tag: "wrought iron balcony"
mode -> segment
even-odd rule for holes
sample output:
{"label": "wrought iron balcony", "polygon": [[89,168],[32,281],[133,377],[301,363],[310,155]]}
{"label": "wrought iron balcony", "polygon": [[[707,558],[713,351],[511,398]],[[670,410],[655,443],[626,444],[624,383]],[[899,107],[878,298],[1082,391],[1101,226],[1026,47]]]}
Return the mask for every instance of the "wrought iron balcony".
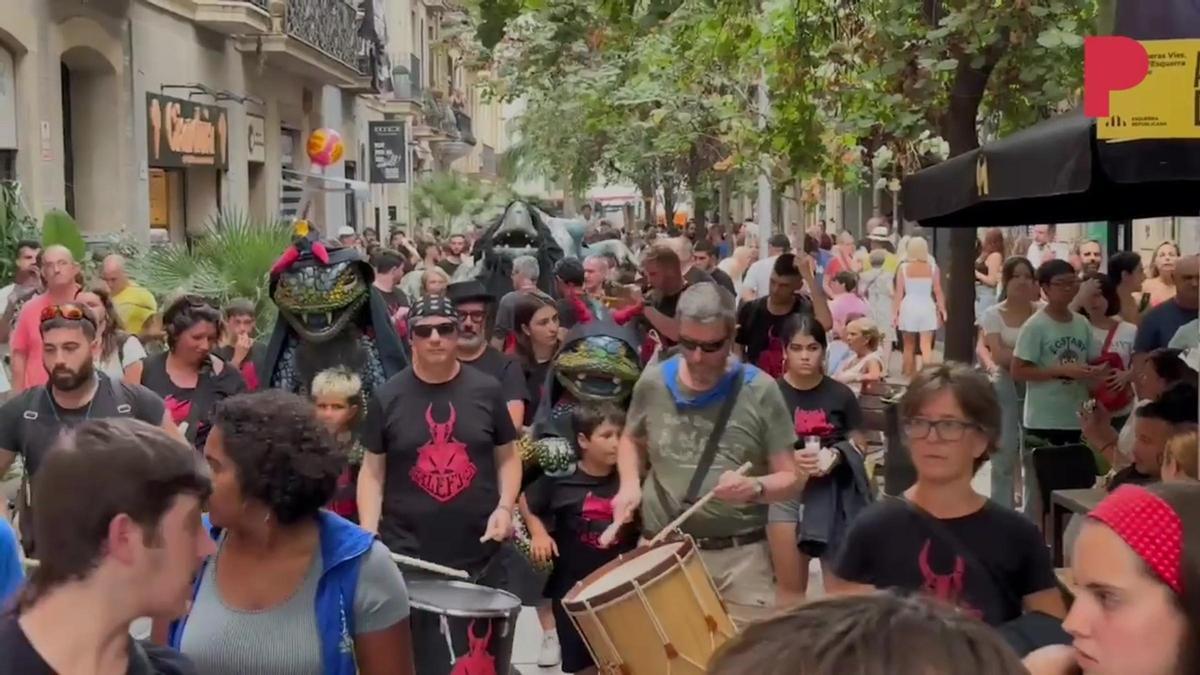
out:
{"label": "wrought iron balcony", "polygon": [[286,34],[305,43],[357,72],[361,43],[357,11],[354,6],[345,0],[287,0],[283,27]]}

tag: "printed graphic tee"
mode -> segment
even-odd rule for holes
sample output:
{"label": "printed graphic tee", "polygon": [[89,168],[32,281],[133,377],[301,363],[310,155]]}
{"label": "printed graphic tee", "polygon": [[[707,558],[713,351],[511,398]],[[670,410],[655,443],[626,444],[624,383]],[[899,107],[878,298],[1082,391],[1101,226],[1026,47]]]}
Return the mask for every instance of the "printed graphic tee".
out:
{"label": "printed graphic tee", "polygon": [[794,300],[791,311],[784,314],[773,314],[767,307],[768,298],[764,296],[744,304],[739,308],[737,322],[738,326],[735,341],[743,347],[745,361],[756,366],[773,378],[782,376],[786,345],[779,336],[781,326],[791,314],[805,313],[812,314],[813,310],[811,301],[798,295]]}
{"label": "printed graphic tee", "polygon": [[478,571],[497,550],[497,542],[479,543],[499,497],[495,448],[512,442],[516,435],[499,382],[476,369],[465,367],[449,382],[437,384],[422,382],[409,367],[386,382],[370,400],[362,443],[368,452],[386,455],[386,472],[379,536],[392,551],[459,568]]}
{"label": "printed graphic tee", "polygon": [[929,518],[910,507],[900,498],[887,498],[871,505],[853,521],[833,570],[840,579],[881,588],[923,592],[951,604],[996,627],[1021,615],[1023,597],[1056,586],[1048,551],[1035,524],[1016,512],[987,501],[982,509],[963,517],[938,520],[952,537],[943,534]]}
{"label": "printed graphic tee", "polygon": [[541,519],[552,535],[559,553],[545,593],[550,597],[561,598],[575,583],[622,553],[632,549],[636,545],[637,529],[632,526],[623,527],[614,542],[608,548],[600,547],[599,536],[613,523],[612,499],[619,489],[619,478],[615,469],[609,476],[594,476],[577,467],[572,475],[559,478],[542,476],[529,486],[524,494],[529,510]]}
{"label": "printed graphic tee", "polygon": [[798,441],[802,442],[806,436],[813,435],[822,437],[824,446],[828,447],[846,439],[848,433],[862,428],[862,414],[858,401],[849,386],[825,376],[817,386],[809,390],[799,390],[781,378],[778,383],[785,402],[792,414]]}
{"label": "printed graphic tee", "polygon": [[[1099,345],[1093,345],[1091,324],[1081,315],[1072,313],[1070,322],[1061,322],[1053,319],[1042,309],[1031,316],[1022,327],[1018,335],[1014,356],[1039,368],[1055,367],[1074,363],[1085,364],[1099,355]],[[1076,380],[1057,379],[1027,383],[1023,424],[1027,429],[1076,430],[1080,428],[1077,412],[1089,395],[1086,384]]]}

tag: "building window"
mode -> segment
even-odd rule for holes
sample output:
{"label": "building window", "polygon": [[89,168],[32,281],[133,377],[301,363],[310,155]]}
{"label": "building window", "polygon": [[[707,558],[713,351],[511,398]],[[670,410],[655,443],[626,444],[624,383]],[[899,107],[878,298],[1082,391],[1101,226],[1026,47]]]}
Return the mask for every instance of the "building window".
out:
{"label": "building window", "polygon": [[17,177],[15,164],[16,156],[16,150],[8,149],[0,149],[0,181],[15,181]]}

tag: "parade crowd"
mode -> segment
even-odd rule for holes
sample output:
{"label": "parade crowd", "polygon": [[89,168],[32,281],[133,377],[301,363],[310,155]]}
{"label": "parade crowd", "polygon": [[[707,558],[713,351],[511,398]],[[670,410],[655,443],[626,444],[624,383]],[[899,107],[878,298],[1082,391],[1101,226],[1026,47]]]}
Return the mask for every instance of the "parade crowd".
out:
{"label": "parade crowd", "polygon": [[[13,285],[0,290],[0,332],[9,365],[0,369],[0,476],[5,477],[0,523],[0,673],[424,674],[409,589],[431,573],[395,563],[394,553],[465,572],[471,583],[511,593],[537,611],[543,634],[538,665],[594,674],[594,657],[563,605],[574,587],[619,556],[637,549],[697,505],[678,528],[692,540],[738,633],[714,654],[707,672],[723,675],[803,673],[1175,675],[1200,672],[1200,458],[1197,445],[1200,257],[1165,241],[1148,261],[1131,251],[1108,256],[1100,242],[1057,243],[1052,226],[1035,226],[1028,241],[1009,242],[998,229],[982,234],[976,266],[977,365],[938,359],[935,338],[947,317],[942,275],[925,238],[897,236],[882,217],[866,222],[864,239],[820,227],[771,236],[760,258],[754,223],[620,231],[589,215],[588,244],[618,239],[633,256],[597,252],[547,265],[537,254],[514,256],[503,269],[514,290],[498,297],[470,274],[477,233],[411,240],[401,228],[381,243],[373,231],[340,230],[329,248],[358,249],[373,271],[370,295],[386,304],[388,326],[405,344],[409,365],[372,389],[353,363],[321,369],[299,395],[270,387],[254,301],[239,299],[220,305],[190,294],[158,301],[110,254],[90,279],[66,248],[22,242]],[[1073,460],[1109,495],[1067,527],[1065,560],[1056,571],[1047,485]],[[911,463],[906,489],[886,496],[877,486],[881,463]],[[431,675],[496,673],[473,655]],[[542,447],[567,447],[571,461],[563,468],[538,459]],[[899,432],[888,437],[876,413],[894,399]],[[975,474],[990,461],[990,493],[976,492]],[[152,618],[149,638],[131,639],[131,622]],[[808,588],[812,562],[819,561],[823,593]],[[637,372],[626,382],[618,365],[628,352]]]}

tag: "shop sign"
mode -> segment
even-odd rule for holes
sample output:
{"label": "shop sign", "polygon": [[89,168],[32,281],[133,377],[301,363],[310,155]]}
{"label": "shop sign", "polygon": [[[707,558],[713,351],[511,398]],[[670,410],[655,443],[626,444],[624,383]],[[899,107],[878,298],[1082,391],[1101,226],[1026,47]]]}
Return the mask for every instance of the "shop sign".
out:
{"label": "shop sign", "polygon": [[266,159],[265,142],[265,121],[263,117],[255,115],[247,114],[247,127],[248,161],[256,163],[265,163]]}
{"label": "shop sign", "polygon": [[211,167],[222,170],[228,168],[228,114],[223,108],[155,94],[147,93],[147,114],[149,166],[162,168]]}
{"label": "shop sign", "polygon": [[371,160],[370,183],[375,184],[393,184],[406,182],[406,131],[404,122],[392,121],[371,121],[369,125],[369,136]]}

